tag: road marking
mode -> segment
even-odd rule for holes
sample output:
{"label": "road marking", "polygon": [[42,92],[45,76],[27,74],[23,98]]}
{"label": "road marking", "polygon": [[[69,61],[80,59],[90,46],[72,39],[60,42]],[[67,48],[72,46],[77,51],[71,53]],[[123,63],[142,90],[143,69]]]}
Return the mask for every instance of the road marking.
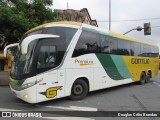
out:
{"label": "road marking", "polygon": [[154,82],[152,83],[160,87],[160,84],[156,82]]}
{"label": "road marking", "polygon": [[50,108],[63,109],[67,110],[80,111],[98,111],[98,109],[96,108],[86,107],[72,106],[67,107],[55,106],[44,106]]}
{"label": "road marking", "polygon": [[1,108],[0,107],[0,111],[23,111],[21,110],[13,109]]}
{"label": "road marking", "polygon": [[90,118],[76,117],[42,117],[42,118],[56,120],[77,120],[75,119],[80,120],[95,120]]}

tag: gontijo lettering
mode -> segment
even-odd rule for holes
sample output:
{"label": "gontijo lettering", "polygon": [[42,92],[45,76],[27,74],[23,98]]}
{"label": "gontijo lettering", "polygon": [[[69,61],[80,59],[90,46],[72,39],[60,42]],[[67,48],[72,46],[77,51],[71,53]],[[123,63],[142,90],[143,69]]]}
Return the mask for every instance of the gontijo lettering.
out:
{"label": "gontijo lettering", "polygon": [[132,58],[131,61],[132,64],[149,64],[150,62],[150,60],[148,59],[136,58]]}

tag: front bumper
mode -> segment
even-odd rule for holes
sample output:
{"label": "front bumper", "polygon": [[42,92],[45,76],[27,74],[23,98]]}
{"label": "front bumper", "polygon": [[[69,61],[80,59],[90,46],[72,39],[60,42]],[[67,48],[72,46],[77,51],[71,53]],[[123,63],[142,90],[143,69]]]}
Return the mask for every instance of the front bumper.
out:
{"label": "front bumper", "polygon": [[36,95],[37,97],[36,92],[36,86],[36,85],[29,88],[22,90],[18,91],[14,89],[10,86],[10,88],[13,94],[17,97],[23,100],[24,101],[28,102],[29,103],[37,103]]}

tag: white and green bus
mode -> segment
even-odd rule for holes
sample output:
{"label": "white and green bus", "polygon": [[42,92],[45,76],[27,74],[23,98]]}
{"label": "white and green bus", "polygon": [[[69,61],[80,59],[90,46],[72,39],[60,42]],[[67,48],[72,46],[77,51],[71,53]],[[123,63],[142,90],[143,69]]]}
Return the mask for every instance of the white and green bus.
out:
{"label": "white and green bus", "polygon": [[[70,96],[70,98],[75,100],[82,99],[86,96],[88,92],[111,87],[129,83],[134,82],[138,82],[141,84],[149,82],[150,78],[156,77],[158,74],[158,68],[159,58],[158,47],[149,43],[141,42],[139,40],[114,33],[105,31],[93,26],[87,25],[81,23],[67,22],[55,22],[42,25],[32,29],[24,34],[20,43],[11,45],[10,46],[18,45],[19,50],[13,60],[11,73],[10,78],[10,86],[11,90],[15,96],[27,102],[32,103],[36,103],[40,102],[59,98],[67,96]],[[7,49],[6,48],[4,52],[5,54]]]}

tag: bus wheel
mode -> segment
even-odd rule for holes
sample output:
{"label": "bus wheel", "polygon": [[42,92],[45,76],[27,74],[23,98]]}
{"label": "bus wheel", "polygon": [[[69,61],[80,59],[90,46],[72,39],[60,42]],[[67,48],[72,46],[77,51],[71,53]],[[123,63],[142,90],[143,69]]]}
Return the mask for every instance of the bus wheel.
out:
{"label": "bus wheel", "polygon": [[143,72],[142,71],[139,83],[141,84],[141,85],[145,83],[146,79],[146,74]]}
{"label": "bus wheel", "polygon": [[87,83],[83,80],[81,79],[77,79],[79,80],[76,80],[72,87],[70,98],[70,99],[74,100],[78,100],[82,99],[87,96],[89,90],[88,87]]}
{"label": "bus wheel", "polygon": [[148,72],[146,77],[146,81],[144,82],[148,83],[150,81],[151,77],[151,73],[149,72]]}

